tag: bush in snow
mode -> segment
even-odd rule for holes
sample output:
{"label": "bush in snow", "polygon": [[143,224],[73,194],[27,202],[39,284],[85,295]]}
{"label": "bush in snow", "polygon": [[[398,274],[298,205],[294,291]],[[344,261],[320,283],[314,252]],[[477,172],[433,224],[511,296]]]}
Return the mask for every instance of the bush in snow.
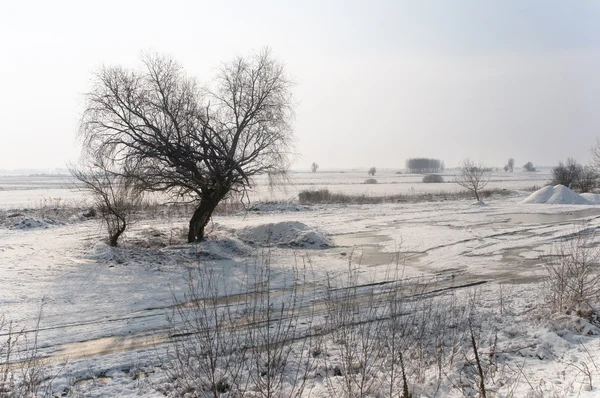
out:
{"label": "bush in snow", "polygon": [[52,390],[51,382],[57,375],[50,374],[48,364],[43,359],[39,351],[38,338],[42,313],[41,308],[34,328],[29,331],[16,327],[14,323],[0,316],[0,335],[2,339],[0,343],[0,398],[51,396]]}
{"label": "bush in snow", "polygon": [[376,167],[371,167],[368,171],[368,175],[373,176],[376,174]]}
{"label": "bush in snow", "polygon": [[536,170],[532,162],[527,162],[527,163],[523,165],[523,169],[528,172],[535,172]]}
{"label": "bush in snow", "polygon": [[443,177],[441,175],[433,174],[427,174],[429,175],[425,175],[422,180],[423,183],[443,183],[444,181]]}
{"label": "bush in snow", "polygon": [[183,302],[178,300],[173,315],[169,319],[174,340],[164,368],[171,381],[166,388],[158,388],[168,396],[208,396],[216,398],[228,392],[236,396],[247,391],[254,391],[257,397],[271,398],[282,392],[289,396],[301,396],[306,382],[306,376],[314,358],[308,355],[312,342],[310,332],[313,318],[308,312],[308,318],[299,323],[300,308],[307,308],[309,298],[305,293],[304,286],[311,285],[315,282],[307,280],[308,274],[305,268],[296,267],[292,272],[291,279],[275,290],[271,285],[275,279],[268,251],[245,270],[246,280],[228,281],[229,274],[214,272],[202,266],[190,272],[187,282],[188,290]]}
{"label": "bush in snow", "polygon": [[373,178],[369,178],[364,181],[365,184],[377,184],[377,180]]}
{"label": "bush in snow", "polygon": [[564,238],[555,244],[549,255],[545,257],[545,267],[547,274],[547,299],[552,311],[557,312],[577,313],[581,315],[598,315],[596,306],[600,300],[600,249],[595,242],[596,234],[594,230],[582,228],[571,235]]}
{"label": "bush in snow", "polygon": [[331,192],[327,189],[321,189],[319,190],[307,190],[303,191],[298,194],[298,199],[300,204],[315,203],[327,203],[331,198]]}

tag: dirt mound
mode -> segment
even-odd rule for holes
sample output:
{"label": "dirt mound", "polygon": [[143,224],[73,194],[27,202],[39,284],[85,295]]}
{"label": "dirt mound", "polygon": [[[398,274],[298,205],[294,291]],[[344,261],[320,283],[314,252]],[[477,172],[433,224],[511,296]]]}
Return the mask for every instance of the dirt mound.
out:
{"label": "dirt mound", "polygon": [[237,231],[236,235],[243,241],[261,246],[265,246],[290,247],[315,249],[326,248],[331,246],[329,239],[321,233],[298,221],[285,221],[287,222],[271,223],[250,227],[246,227]]}
{"label": "dirt mound", "polygon": [[564,204],[587,205],[591,204],[590,201],[563,185],[557,185],[553,187],[551,186],[544,187],[536,191],[520,203],[527,204]]}

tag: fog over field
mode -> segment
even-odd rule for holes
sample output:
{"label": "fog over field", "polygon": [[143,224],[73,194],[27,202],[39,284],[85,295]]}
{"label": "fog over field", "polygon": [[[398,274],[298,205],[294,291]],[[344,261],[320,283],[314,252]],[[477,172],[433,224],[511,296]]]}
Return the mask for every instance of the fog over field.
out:
{"label": "fog over field", "polygon": [[299,3],[267,1],[104,1],[98,4],[64,0],[3,3],[0,27],[0,121],[0,397],[256,397],[374,398],[445,397],[600,397],[600,114],[596,111],[600,88],[600,5],[594,2],[526,1],[308,1]]}

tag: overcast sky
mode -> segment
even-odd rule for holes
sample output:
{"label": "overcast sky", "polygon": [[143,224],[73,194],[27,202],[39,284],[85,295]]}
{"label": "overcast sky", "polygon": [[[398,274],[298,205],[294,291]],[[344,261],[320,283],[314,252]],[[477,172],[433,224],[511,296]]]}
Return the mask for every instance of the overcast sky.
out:
{"label": "overcast sky", "polygon": [[0,169],[60,167],[78,156],[76,133],[84,93],[89,89],[92,72],[105,63],[137,67],[141,50],[169,53],[202,82],[208,80],[220,62],[269,46],[297,84],[294,91],[297,102],[295,129],[297,157],[294,167],[307,169],[313,161],[326,168],[376,167],[402,168],[407,157],[421,156],[441,158],[451,167],[467,156],[498,167],[514,156],[518,166],[529,160],[538,165],[551,165],[570,156],[587,163],[590,147],[600,135],[600,1],[539,0],[341,1],[58,1],[3,1],[0,11]]}

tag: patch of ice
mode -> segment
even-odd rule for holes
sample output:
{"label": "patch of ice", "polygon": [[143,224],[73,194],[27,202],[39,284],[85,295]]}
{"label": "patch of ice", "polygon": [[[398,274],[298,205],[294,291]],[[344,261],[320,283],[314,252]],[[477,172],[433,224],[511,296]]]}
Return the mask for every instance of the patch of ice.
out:
{"label": "patch of ice", "polygon": [[263,246],[293,247],[317,249],[330,247],[331,245],[329,240],[326,236],[302,223],[297,221],[283,221],[285,222],[272,223],[243,228],[237,231],[237,236],[242,240],[246,242]]}
{"label": "patch of ice", "polygon": [[560,184],[553,187],[549,186],[544,187],[534,192],[527,198],[520,203],[524,204],[563,204],[586,205],[592,204],[588,200],[565,186]]}

